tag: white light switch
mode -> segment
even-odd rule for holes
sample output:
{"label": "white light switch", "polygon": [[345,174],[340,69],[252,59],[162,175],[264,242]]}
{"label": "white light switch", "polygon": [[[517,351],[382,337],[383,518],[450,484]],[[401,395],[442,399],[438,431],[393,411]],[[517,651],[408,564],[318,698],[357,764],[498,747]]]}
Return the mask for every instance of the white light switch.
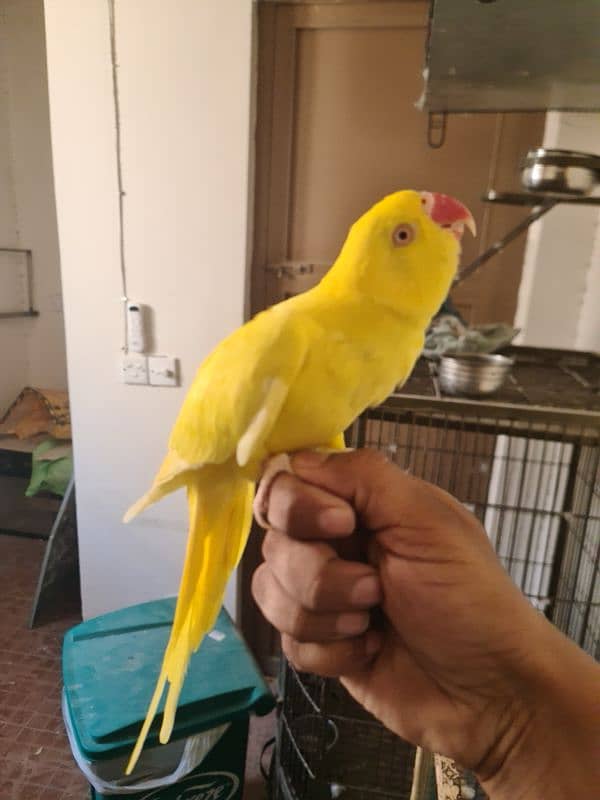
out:
{"label": "white light switch", "polygon": [[168,386],[173,387],[178,386],[178,359],[168,356],[148,356],[148,375],[150,385],[157,386]]}
{"label": "white light switch", "polygon": [[129,384],[137,384],[148,385],[148,371],[147,356],[136,353],[126,353],[121,356],[121,362],[120,366],[122,382]]}

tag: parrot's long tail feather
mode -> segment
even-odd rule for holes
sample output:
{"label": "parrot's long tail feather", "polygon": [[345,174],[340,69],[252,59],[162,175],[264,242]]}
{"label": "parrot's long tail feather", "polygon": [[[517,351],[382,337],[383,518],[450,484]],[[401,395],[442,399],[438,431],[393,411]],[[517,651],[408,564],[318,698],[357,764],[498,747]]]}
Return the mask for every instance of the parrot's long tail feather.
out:
{"label": "parrot's long tail feather", "polygon": [[126,524],[146,508],[168,494],[188,484],[190,477],[190,469],[185,469],[182,461],[170,450],[163,462],[151,488],[135,503],[125,513],[123,520]]}
{"label": "parrot's long tail feather", "polygon": [[168,688],[159,737],[161,743],[166,743],[172,733],[177,705],[190,658],[214,623],[220,609],[228,578],[237,565],[244,550],[251,525],[254,484],[238,474],[235,465],[230,464],[212,465],[187,474],[189,517],[189,533],[183,573],[170,637],[165,653],[161,669],[145,720],[127,766],[126,774],[131,774],[139,757],[160,703],[166,684]]}

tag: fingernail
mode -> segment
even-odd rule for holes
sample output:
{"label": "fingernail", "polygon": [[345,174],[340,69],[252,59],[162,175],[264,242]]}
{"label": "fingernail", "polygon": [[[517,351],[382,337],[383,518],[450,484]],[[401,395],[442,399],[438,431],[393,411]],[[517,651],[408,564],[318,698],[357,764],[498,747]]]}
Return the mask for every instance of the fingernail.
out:
{"label": "fingernail", "polygon": [[318,522],[319,526],[323,531],[334,534],[350,534],[354,530],[355,522],[353,510],[348,506],[326,508],[318,513]]}
{"label": "fingernail", "polygon": [[379,580],[375,574],[359,578],[352,588],[350,594],[350,600],[353,605],[360,606],[368,606],[377,604],[381,598],[381,589]]}
{"label": "fingernail", "polygon": [[365,641],[365,652],[368,657],[372,657],[381,649],[383,642],[381,634],[375,631],[370,631],[366,634]]}
{"label": "fingernail", "polygon": [[369,616],[366,614],[341,614],[338,618],[336,624],[336,629],[338,633],[345,636],[356,635],[365,631],[369,623]]}
{"label": "fingernail", "polygon": [[326,461],[330,454],[326,452],[310,450],[300,451],[292,456],[292,466],[304,467],[309,469],[319,467]]}

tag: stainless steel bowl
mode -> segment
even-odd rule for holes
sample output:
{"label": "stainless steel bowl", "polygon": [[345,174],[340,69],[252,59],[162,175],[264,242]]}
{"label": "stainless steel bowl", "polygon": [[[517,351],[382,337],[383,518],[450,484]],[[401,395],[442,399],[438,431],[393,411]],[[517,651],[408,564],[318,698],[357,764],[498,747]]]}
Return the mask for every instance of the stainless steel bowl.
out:
{"label": "stainless steel bowl", "polygon": [[585,196],[591,193],[600,181],[600,156],[574,151],[540,148],[528,151],[522,165],[521,177],[523,186],[529,191],[557,195]]}
{"label": "stainless steel bowl", "polygon": [[440,360],[438,375],[440,387],[444,393],[454,395],[481,396],[490,394],[501,388],[515,360],[496,354],[462,353],[450,354],[446,353]]}

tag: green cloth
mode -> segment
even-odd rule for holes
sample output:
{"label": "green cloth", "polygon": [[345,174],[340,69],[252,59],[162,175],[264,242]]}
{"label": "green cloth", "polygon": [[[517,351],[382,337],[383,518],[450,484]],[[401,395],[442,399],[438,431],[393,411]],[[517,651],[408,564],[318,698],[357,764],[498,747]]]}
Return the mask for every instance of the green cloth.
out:
{"label": "green cloth", "polygon": [[487,353],[492,353],[509,344],[520,331],[516,328],[502,323],[486,324],[467,328],[455,315],[440,315],[432,323],[426,335],[423,353],[427,358],[436,359],[448,352]]}
{"label": "green cloth", "polygon": [[30,497],[42,492],[50,492],[64,497],[73,469],[73,463],[72,454],[48,460],[42,458],[46,452],[64,443],[55,439],[50,438],[40,443],[32,452],[32,472],[30,482],[24,495]]}

